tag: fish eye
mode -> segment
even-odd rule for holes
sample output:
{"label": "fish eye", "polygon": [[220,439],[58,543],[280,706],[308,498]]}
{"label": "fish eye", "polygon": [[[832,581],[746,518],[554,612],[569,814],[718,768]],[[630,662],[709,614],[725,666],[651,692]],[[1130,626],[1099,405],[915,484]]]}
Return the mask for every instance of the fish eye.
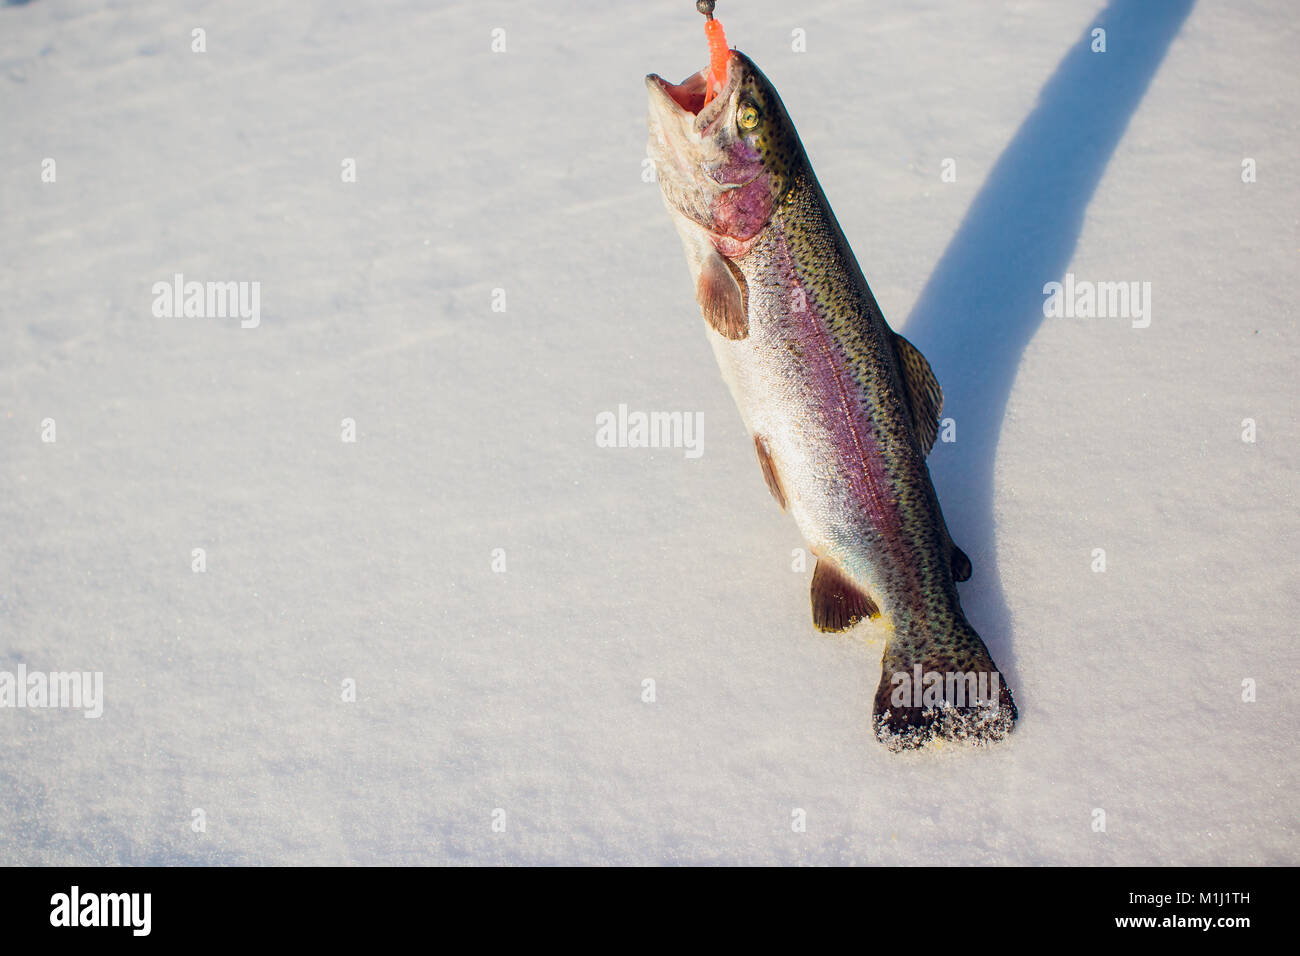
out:
{"label": "fish eye", "polygon": [[751,104],[745,104],[738,109],[737,118],[737,123],[742,129],[751,130],[757,126],[759,121],[759,112],[757,108]]}

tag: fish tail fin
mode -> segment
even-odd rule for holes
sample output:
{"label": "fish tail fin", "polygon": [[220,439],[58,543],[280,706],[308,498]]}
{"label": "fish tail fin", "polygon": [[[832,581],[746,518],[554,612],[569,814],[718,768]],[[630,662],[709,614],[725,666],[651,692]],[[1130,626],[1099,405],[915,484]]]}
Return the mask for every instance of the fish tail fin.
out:
{"label": "fish tail fin", "polygon": [[1012,729],[1018,714],[1009,686],[994,663],[983,641],[962,615],[940,628],[927,627],[923,635],[900,633],[890,636],[884,651],[881,681],[875,695],[873,724],[877,737],[893,751],[917,748],[941,738],[980,746],[1004,738]]}

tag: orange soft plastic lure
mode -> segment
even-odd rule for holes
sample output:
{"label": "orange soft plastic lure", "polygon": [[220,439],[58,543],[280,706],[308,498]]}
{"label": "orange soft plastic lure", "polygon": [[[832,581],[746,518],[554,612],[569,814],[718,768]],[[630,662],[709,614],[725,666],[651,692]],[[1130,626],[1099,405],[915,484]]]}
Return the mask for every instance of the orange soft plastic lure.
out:
{"label": "orange soft plastic lure", "polygon": [[709,0],[701,0],[696,7],[707,17],[705,31],[709,47],[710,59],[704,104],[707,105],[721,89],[725,82],[729,51],[723,27],[720,21],[714,18],[713,11],[714,3]]}

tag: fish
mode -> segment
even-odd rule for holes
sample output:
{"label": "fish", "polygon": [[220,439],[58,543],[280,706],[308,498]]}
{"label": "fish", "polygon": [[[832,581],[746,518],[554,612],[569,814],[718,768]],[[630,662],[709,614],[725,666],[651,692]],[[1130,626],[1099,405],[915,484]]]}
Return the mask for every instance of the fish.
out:
{"label": "fish", "polygon": [[844,632],[865,621],[883,635],[882,672],[871,712],[875,737],[898,752],[948,740],[981,746],[1007,737],[1019,716],[1011,689],[962,609],[956,585],[972,576],[971,562],[949,535],[926,462],[938,432],[944,395],[926,358],[887,323],[809,162],[805,148],[774,85],[745,54],[731,48],[723,78],[713,65],[675,85],[652,73],[646,77],[650,105],[648,150],[664,204],[680,235],[706,332],[725,380],[751,436],[763,480],[779,506],[791,515],[815,559],[810,598],[813,623],[818,632]]}

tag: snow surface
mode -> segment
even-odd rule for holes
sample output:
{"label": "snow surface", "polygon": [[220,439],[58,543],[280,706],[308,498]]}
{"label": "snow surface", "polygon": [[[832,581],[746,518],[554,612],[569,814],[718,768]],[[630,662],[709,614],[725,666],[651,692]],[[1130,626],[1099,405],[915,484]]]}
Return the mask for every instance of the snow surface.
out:
{"label": "snow surface", "polygon": [[[838,638],[813,632],[794,524],[773,505],[704,337],[680,246],[653,183],[643,181],[647,71],[680,79],[704,64],[702,22],[688,2],[11,2],[0,20],[0,670],[102,670],[106,709],[97,721],[70,710],[0,709],[0,863],[989,863],[1300,863],[1297,839],[1297,332],[1298,26],[1291,3],[1169,0],[719,4],[730,36],[776,83],[886,315],[927,354],[944,386],[958,441],[935,446],[931,469],[954,536],[976,565],[962,602],[1015,689],[1022,720],[1005,744],[891,755],[869,731],[882,643],[867,627]],[[1069,272],[1084,280],[1152,282],[1153,320],[1042,318],[1042,285]],[[153,317],[151,286],[180,272],[189,280],[261,282],[261,321]],[[703,451],[597,447],[595,419],[618,407],[704,413]],[[1108,29],[1106,54],[1088,50],[1097,25]],[[207,53],[191,52],[192,28],[206,29]],[[357,442],[341,442],[341,419],[356,419]],[[191,549],[206,548],[207,572],[191,571]]]}

